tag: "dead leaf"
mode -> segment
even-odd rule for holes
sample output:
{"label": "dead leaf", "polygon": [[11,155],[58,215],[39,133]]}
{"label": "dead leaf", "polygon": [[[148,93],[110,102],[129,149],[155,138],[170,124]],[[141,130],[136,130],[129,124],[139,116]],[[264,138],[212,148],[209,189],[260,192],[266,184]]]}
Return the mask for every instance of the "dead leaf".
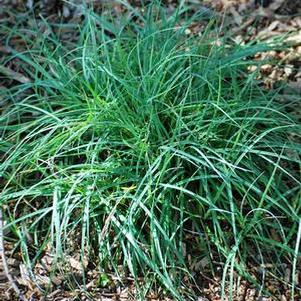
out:
{"label": "dead leaf", "polygon": [[198,296],[197,301],[210,301],[206,298],[204,297],[199,297]]}
{"label": "dead leaf", "polygon": [[286,0],[275,0],[271,3],[273,4],[270,4],[269,9],[273,11],[275,11],[281,7],[282,5]]}
{"label": "dead leaf", "polygon": [[19,82],[25,84],[25,83],[29,83],[32,81],[29,78],[23,75],[8,68],[0,65],[0,73],[1,73]]}
{"label": "dead leaf", "polygon": [[29,273],[25,265],[24,264],[20,264],[19,266],[20,272],[20,277],[17,278],[17,281],[19,284],[29,288],[32,291],[34,289],[34,285],[29,275]]}
{"label": "dead leaf", "polygon": [[274,21],[269,25],[268,30],[272,31],[276,29],[280,23],[280,21],[276,20]]}
{"label": "dead leaf", "polygon": [[292,35],[286,39],[286,43],[287,42],[292,45],[299,46],[301,43],[301,30],[297,33]]}
{"label": "dead leaf", "polygon": [[72,257],[70,257],[69,260],[70,266],[75,269],[80,271],[81,269],[82,271],[82,266],[81,262]]}
{"label": "dead leaf", "polygon": [[232,6],[231,8],[230,6],[230,11],[233,17],[235,22],[237,25],[241,25],[243,20],[242,16],[238,13],[236,9]]}

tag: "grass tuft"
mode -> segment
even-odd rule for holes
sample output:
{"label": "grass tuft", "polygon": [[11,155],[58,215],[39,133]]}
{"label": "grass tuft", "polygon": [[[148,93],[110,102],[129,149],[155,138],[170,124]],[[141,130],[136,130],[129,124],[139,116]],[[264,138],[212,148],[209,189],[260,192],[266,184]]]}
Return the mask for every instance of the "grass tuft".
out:
{"label": "grass tuft", "polygon": [[200,35],[188,35],[186,30],[192,22],[202,20],[202,14],[184,18],[180,10],[169,16],[156,6],[150,6],[143,16],[112,21],[87,10],[76,44],[66,45],[48,23],[49,35],[37,33],[36,39],[29,39],[17,28],[13,28],[7,38],[7,45],[11,36],[18,35],[26,41],[28,51],[14,53],[8,60],[18,60],[30,82],[15,85],[4,91],[2,96],[9,104],[3,110],[0,119],[1,149],[1,204],[5,209],[6,226],[20,248],[28,268],[32,269],[47,249],[55,255],[57,265],[66,256],[79,252],[83,267],[87,257],[90,265],[99,270],[100,278],[112,270],[121,277],[120,266],[139,283],[141,276],[150,288],[157,283],[179,300],[189,293],[188,285],[199,280],[198,263],[207,262],[199,269],[215,271],[215,261],[223,262],[222,286],[231,288],[237,273],[255,283],[249,272],[250,265],[275,264],[274,277],[282,277],[285,273],[280,264],[291,262],[295,271],[300,249],[300,147],[295,138],[300,128],[289,109],[291,102],[282,102],[278,91],[266,89],[255,73],[248,73],[247,66],[258,64],[252,60],[252,55],[271,48],[264,44],[237,45],[227,36],[221,39],[212,20]]}

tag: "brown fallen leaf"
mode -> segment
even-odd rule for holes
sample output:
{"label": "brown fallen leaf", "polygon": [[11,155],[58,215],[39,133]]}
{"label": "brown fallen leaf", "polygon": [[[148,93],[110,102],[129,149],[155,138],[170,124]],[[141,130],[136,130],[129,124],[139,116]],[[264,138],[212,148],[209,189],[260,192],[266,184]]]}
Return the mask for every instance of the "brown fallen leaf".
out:
{"label": "brown fallen leaf", "polygon": [[30,83],[32,81],[29,78],[23,75],[18,72],[16,72],[12,70],[11,69],[0,65],[0,73],[1,73],[7,76],[12,79],[24,84],[26,83]]}
{"label": "brown fallen leaf", "polygon": [[233,17],[235,22],[237,25],[241,25],[243,21],[243,20],[242,16],[238,13],[236,9],[232,6],[231,8],[230,6],[230,11]]}
{"label": "brown fallen leaf", "polygon": [[287,43],[289,43],[289,45],[296,46],[300,46],[301,44],[301,29],[300,31],[289,36],[286,40]]}
{"label": "brown fallen leaf", "polygon": [[270,4],[269,8],[270,10],[275,11],[282,6],[282,4],[287,0],[275,0]]}
{"label": "brown fallen leaf", "polygon": [[69,263],[72,268],[77,270],[81,270],[82,269],[82,265],[80,261],[75,259],[76,258],[70,257],[69,259]]}

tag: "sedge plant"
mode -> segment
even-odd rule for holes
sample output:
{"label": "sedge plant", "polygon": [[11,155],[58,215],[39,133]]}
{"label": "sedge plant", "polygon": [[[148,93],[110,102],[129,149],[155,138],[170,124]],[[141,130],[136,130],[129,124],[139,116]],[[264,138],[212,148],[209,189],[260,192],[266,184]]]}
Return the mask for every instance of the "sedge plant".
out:
{"label": "sedge plant", "polygon": [[[140,296],[143,300],[148,288],[158,285],[179,300],[192,294],[189,283],[197,286],[198,271],[193,268],[198,262],[207,262],[200,268],[207,272],[216,270],[214,262],[223,262],[221,285],[225,288],[229,286],[230,299],[236,275],[261,284],[265,279],[253,279],[248,272],[249,265],[275,264],[274,275],[281,278],[285,272],[280,263],[291,264],[296,271],[300,254],[300,145],[297,138],[300,127],[292,110],[294,99],[283,102],[279,91],[266,89],[257,72],[249,73],[248,66],[261,64],[251,59],[256,53],[270,50],[273,46],[254,42],[246,45],[237,44],[228,36],[221,38],[212,21],[203,20],[201,14],[182,16],[180,9],[168,16],[159,6],[152,5],[141,15],[136,9],[130,17],[111,20],[90,11],[85,12],[83,23],[75,29],[79,33],[75,42],[66,43],[60,36],[60,32],[45,21],[48,34],[37,33],[34,40],[16,26],[10,30],[6,43],[16,34],[26,42],[27,49],[22,52],[15,52],[1,64],[6,64],[11,60],[18,60],[24,74],[30,81],[8,87],[0,96],[9,103],[2,109],[0,121],[1,147],[1,190],[0,199],[11,238],[21,250],[25,264],[32,271],[47,249],[55,257],[54,266],[58,267],[63,260],[74,253],[79,253],[85,273],[92,265],[104,279],[107,273],[113,273],[121,278],[126,274],[134,278],[138,289],[142,279],[147,288]],[[189,26],[200,21],[207,24],[198,35],[187,35]],[[298,290],[292,278],[291,290]]]}

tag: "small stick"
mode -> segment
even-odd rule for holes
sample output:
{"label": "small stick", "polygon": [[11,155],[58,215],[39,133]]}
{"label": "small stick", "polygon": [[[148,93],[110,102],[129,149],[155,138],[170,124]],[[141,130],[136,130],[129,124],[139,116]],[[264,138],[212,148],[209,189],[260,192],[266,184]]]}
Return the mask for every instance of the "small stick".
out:
{"label": "small stick", "polygon": [[3,227],[3,215],[1,207],[0,208],[0,253],[5,274],[7,278],[15,292],[18,298],[23,301],[28,301],[21,292],[15,282],[9,271],[8,265],[6,260],[4,248]]}

